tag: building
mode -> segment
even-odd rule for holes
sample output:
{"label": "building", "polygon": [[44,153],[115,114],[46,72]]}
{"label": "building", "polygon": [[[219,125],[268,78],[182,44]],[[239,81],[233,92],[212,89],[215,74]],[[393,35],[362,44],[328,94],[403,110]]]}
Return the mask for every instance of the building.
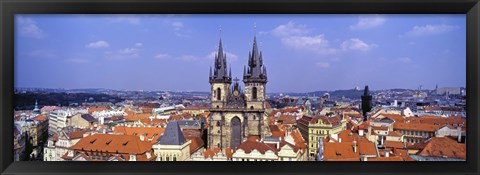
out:
{"label": "building", "polygon": [[436,88],[436,94],[439,95],[461,95],[462,92],[460,87],[443,87],[441,88]]}
{"label": "building", "polygon": [[67,152],[62,157],[62,159],[70,161],[155,161],[156,157],[153,153],[152,144],[147,141],[143,141],[139,138],[137,136],[127,135],[99,134],[93,134],[83,138],[74,145],[68,148]]}
{"label": "building", "polygon": [[63,161],[65,160],[61,158],[68,150],[68,148],[74,145],[83,138],[83,137],[86,132],[86,130],[78,130],[70,131],[64,130],[60,132],[59,133],[59,134],[49,138],[46,145],[43,150],[43,160],[46,161]]}
{"label": "building", "polygon": [[82,128],[88,128],[92,127],[97,124],[98,124],[98,120],[91,115],[89,114],[78,114],[71,116],[68,120],[68,125],[71,126]]}
{"label": "building", "polygon": [[78,113],[82,114],[86,114],[88,113],[87,109],[77,109],[73,110],[69,109],[61,109],[57,110],[50,112],[48,117],[49,119],[49,132],[52,133],[58,134],[60,132],[59,131],[68,126],[68,119],[74,115],[78,114]]}
{"label": "building", "polygon": [[213,148],[218,147],[222,149],[238,147],[244,139],[251,135],[262,137],[269,136],[268,121],[268,115],[265,109],[265,98],[267,78],[267,72],[262,60],[262,54],[257,47],[256,36],[254,39],[252,52],[250,52],[248,60],[248,68],[244,66],[244,72],[243,81],[245,84],[245,91],[241,91],[238,79],[234,79],[233,85],[231,71],[227,73],[227,59],[220,39],[218,52],[215,56],[214,70],[210,69],[209,81],[211,85],[211,104],[210,115],[208,121],[209,125],[208,134],[208,148]]}
{"label": "building", "polygon": [[161,136],[153,146],[153,148],[157,157],[156,161],[186,161],[190,159],[190,145],[193,141],[185,139],[180,127],[178,121],[172,121],[168,123],[168,124],[163,135]]}
{"label": "building", "polygon": [[444,126],[428,124],[410,123],[397,123],[396,121],[393,125],[393,129],[398,132],[404,135],[404,141],[412,143],[417,143],[422,142],[428,139],[428,138],[435,137],[435,135],[436,131],[442,127]]}
{"label": "building", "polygon": [[343,115],[336,115],[328,117],[323,115],[313,116],[314,117],[305,116],[301,118],[301,119],[297,121],[297,126],[299,129],[302,136],[307,140],[308,146],[308,153],[310,157],[314,157],[317,153],[319,145],[319,139],[324,138],[332,134],[336,134],[342,132],[346,127],[346,120]]}

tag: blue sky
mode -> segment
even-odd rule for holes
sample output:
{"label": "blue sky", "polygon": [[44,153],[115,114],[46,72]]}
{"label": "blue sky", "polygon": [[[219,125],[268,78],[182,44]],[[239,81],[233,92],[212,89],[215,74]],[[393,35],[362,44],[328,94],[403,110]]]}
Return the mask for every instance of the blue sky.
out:
{"label": "blue sky", "polygon": [[363,87],[368,84],[371,89],[408,88],[414,89],[421,85],[425,88],[433,89],[437,83],[441,87],[466,87],[466,42],[465,15],[40,15],[17,15],[15,19],[15,87],[68,88],[100,88],[141,90],[209,91],[210,86],[208,82],[209,68],[214,62],[214,54],[218,47],[218,41],[221,36],[233,76],[242,77],[243,66],[247,64],[248,52],[252,50],[253,36],[256,34],[268,73],[267,92],[307,92],[319,90],[351,89],[357,86]]}

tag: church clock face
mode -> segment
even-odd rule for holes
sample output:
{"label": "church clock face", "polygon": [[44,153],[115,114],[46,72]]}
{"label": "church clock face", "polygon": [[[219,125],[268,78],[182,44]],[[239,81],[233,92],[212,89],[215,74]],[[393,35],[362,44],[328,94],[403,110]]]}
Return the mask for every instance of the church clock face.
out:
{"label": "church clock face", "polygon": [[233,93],[234,96],[238,97],[239,93],[238,90],[235,90]]}

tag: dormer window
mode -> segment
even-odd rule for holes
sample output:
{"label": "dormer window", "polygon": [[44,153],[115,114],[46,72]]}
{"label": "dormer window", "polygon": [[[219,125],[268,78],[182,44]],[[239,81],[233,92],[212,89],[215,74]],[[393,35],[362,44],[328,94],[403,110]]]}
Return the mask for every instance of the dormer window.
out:
{"label": "dormer window", "polygon": [[136,161],[136,155],[130,155],[130,161]]}

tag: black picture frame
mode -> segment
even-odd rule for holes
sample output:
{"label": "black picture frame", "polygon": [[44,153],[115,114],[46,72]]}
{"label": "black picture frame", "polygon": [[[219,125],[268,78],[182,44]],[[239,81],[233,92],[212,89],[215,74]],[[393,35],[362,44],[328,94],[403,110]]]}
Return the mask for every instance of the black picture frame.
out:
{"label": "black picture frame", "polygon": [[[478,0],[439,0],[435,1],[421,0],[321,0],[314,1],[300,0],[245,0],[241,1],[227,0],[163,0],[159,1],[135,0],[1,0],[0,5],[1,20],[0,24],[1,28],[0,99],[0,125],[1,129],[0,146],[0,173],[5,174],[213,174],[310,174],[463,174],[479,174],[479,129],[479,80],[480,24],[480,4]],[[14,72],[14,14],[20,14],[318,14],[466,14],[467,40],[467,113],[468,117],[467,128],[467,160],[463,162],[299,162],[152,162],[13,162],[13,120]]]}

